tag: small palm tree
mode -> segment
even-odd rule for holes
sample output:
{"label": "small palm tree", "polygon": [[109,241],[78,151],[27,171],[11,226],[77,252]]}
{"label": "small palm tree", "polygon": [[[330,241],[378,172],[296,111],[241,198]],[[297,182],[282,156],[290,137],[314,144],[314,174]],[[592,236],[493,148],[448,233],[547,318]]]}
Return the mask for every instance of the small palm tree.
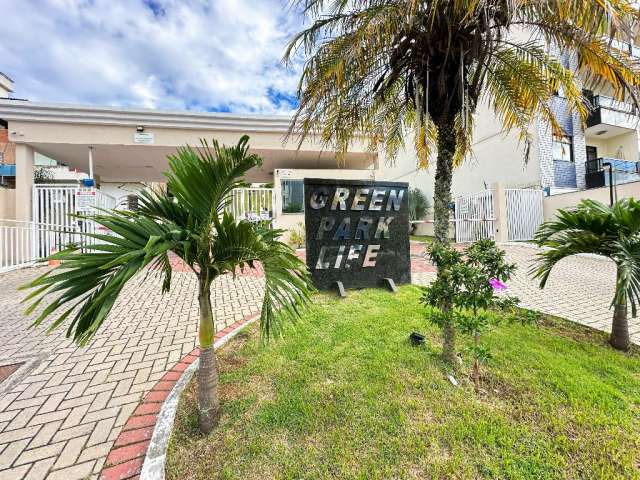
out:
{"label": "small palm tree", "polygon": [[600,255],[610,258],[615,263],[617,271],[616,289],[612,304],[614,310],[610,341],[611,345],[617,349],[628,350],[630,344],[627,314],[629,304],[631,305],[632,315],[636,316],[637,305],[640,301],[640,202],[633,199],[627,199],[616,202],[611,208],[594,200],[582,200],[575,210],[559,210],[555,220],[544,223],[537,232],[535,239],[537,245],[548,248],[539,254],[538,264],[532,271],[535,277],[540,279],[540,285],[543,289],[553,268],[562,258],[581,253],[588,253]]}
{"label": "small palm tree", "polygon": [[[529,151],[531,126],[540,120],[559,133],[561,129],[551,105],[555,96],[561,90],[568,110],[586,119],[588,108],[581,87],[600,86],[610,87],[618,99],[630,98],[636,105],[640,96],[640,62],[629,53],[612,47],[613,41],[634,41],[638,17],[637,9],[630,0],[293,0],[313,22],[294,37],[284,55],[285,61],[298,62],[298,50],[306,56],[298,93],[300,103],[290,129],[301,141],[308,135],[318,136],[332,149],[345,153],[354,141],[367,138],[373,151],[382,146],[388,159],[394,159],[407,142],[414,145],[418,168],[426,168],[435,152],[434,226],[436,241],[447,244],[453,168],[461,165],[472,150],[474,114],[479,104],[490,106],[504,131],[515,130],[523,142],[526,157]],[[444,330],[444,358],[455,363],[454,327],[448,324]],[[572,57],[577,68],[566,67]],[[452,306],[444,304],[441,308],[448,311]]]}
{"label": "small palm tree", "polygon": [[24,300],[32,302],[26,311],[29,315],[48,295],[59,294],[37,317],[33,325],[38,326],[50,315],[62,308],[62,313],[49,325],[49,331],[60,327],[67,318],[72,318],[67,327],[67,335],[81,345],[86,344],[104,322],[126,283],[142,270],[159,272],[163,277],[163,293],[170,289],[172,273],[169,255],[171,251],[183,260],[197,276],[200,313],[199,326],[200,365],[198,375],[198,404],[200,429],[206,434],[216,426],[219,414],[217,361],[214,350],[215,323],[210,298],[213,281],[219,276],[261,262],[265,273],[265,291],[260,318],[262,333],[267,337],[279,331],[283,319],[297,320],[303,306],[307,304],[312,289],[306,267],[288,246],[278,240],[281,231],[243,221],[238,222],[224,210],[232,189],[242,185],[242,177],[250,169],[261,164],[260,157],[248,153],[248,136],[243,136],[235,147],[220,146],[215,140],[211,148],[204,140],[200,149],[188,147],[179,148],[176,155],[169,156],[169,170],[166,174],[168,190],[174,197],[165,192],[142,192],[138,211],[106,211],[90,219],[111,230],[115,235],[84,234],[98,242],[87,242],[82,249],[71,248],[52,256],[62,261],[60,266],[21,288],[36,289]]}

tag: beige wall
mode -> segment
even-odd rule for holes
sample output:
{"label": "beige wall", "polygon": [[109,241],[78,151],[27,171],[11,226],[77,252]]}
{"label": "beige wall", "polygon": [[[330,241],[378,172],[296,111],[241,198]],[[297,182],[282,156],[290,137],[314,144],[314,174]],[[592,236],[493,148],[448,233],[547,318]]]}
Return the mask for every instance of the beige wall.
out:
{"label": "beige wall", "polygon": [[[102,145],[139,145],[134,142],[135,127],[116,125],[91,125],[67,123],[47,123],[16,121],[10,121],[9,130],[16,133],[11,136],[12,141],[23,143],[89,144]],[[145,132],[154,134],[154,145],[169,146],[175,147],[187,144],[198,145],[201,138],[209,139],[214,138],[224,144],[233,145],[245,134],[250,135],[250,144],[253,149],[297,150],[298,140],[294,138],[284,144],[285,132],[272,132],[250,131],[243,132],[207,129],[196,129],[156,127],[146,127]],[[301,146],[301,150],[319,151],[322,147],[320,143],[311,138],[304,141]],[[364,153],[368,151],[365,142],[357,141],[350,146],[350,152]]]}
{"label": "beige wall", "polygon": [[[281,184],[282,180],[294,180],[308,178],[350,179],[381,180],[376,177],[376,170],[330,169],[298,169],[294,170],[280,169],[274,170],[274,192],[276,204],[276,214],[275,227],[287,230],[298,229],[301,222],[304,226],[304,213],[282,213],[282,189]],[[288,240],[289,235],[285,233],[285,241]]]}
{"label": "beige wall", "polygon": [[26,221],[30,221],[32,216],[32,195],[34,168],[34,149],[28,145],[16,144],[16,186],[15,190],[16,194],[16,211],[15,216],[16,220]]}
{"label": "beige wall", "polygon": [[632,161],[638,161],[639,157],[638,152],[638,134],[634,131],[607,139],[602,139],[592,136],[586,137],[586,146],[593,146],[597,148],[599,157],[612,157]]}
{"label": "beige wall", "polygon": [[[550,220],[554,218],[557,210],[576,206],[581,200],[587,198],[599,201],[608,205],[610,201],[610,192],[608,187],[599,188],[544,197],[543,204],[545,220]],[[631,198],[640,199],[640,182],[634,182],[632,183],[624,184],[617,186],[617,191],[618,199],[627,198]]]}
{"label": "beige wall", "polygon": [[[485,189],[486,186],[498,181],[508,187],[515,187],[540,185],[540,171],[537,152],[537,140],[534,133],[528,163],[525,164],[524,153],[524,146],[519,140],[516,133],[504,134],[501,129],[500,123],[487,105],[480,105],[475,116],[476,120],[473,145],[473,153],[466,162],[454,171],[452,186],[453,197],[463,194],[474,193]],[[407,134],[405,149],[400,151],[395,160],[387,159],[380,151],[379,179],[409,182],[412,187],[421,189],[433,205],[433,197],[435,177],[435,157],[431,159],[429,167],[421,170],[417,168],[417,158],[413,149],[413,142],[411,134]]]}
{"label": "beige wall", "polygon": [[12,189],[0,188],[0,219],[6,219],[11,220],[15,219],[16,190]]}
{"label": "beige wall", "polygon": [[480,105],[475,116],[476,122],[473,144],[473,154],[454,173],[452,189],[454,196],[478,192],[498,181],[506,187],[518,187],[540,185],[540,170],[537,152],[538,151],[536,134],[532,134],[533,143],[530,149],[530,158],[526,164],[524,156],[525,152],[524,147],[515,132],[505,134],[502,130],[500,122],[487,105]]}

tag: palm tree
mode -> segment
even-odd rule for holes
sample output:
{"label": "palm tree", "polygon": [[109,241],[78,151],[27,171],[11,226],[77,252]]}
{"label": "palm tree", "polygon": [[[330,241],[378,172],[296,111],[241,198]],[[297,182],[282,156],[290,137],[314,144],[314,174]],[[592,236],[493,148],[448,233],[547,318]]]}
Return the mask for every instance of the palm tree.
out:
{"label": "palm tree", "polygon": [[63,311],[49,326],[49,331],[58,328],[71,316],[66,334],[79,344],[84,346],[102,325],[126,283],[141,271],[163,274],[163,293],[170,290],[172,275],[169,253],[175,254],[191,268],[198,280],[200,362],[198,376],[198,404],[200,429],[206,434],[216,426],[219,414],[217,361],[213,347],[215,326],[210,297],[213,282],[219,276],[261,262],[265,273],[265,290],[260,319],[262,333],[267,337],[280,331],[283,319],[297,320],[312,290],[306,267],[288,246],[278,240],[281,231],[243,221],[238,222],[224,210],[232,189],[242,185],[242,177],[250,169],[261,164],[260,157],[248,153],[248,136],[243,136],[235,147],[220,146],[215,140],[211,148],[204,140],[198,150],[188,146],[178,149],[177,154],[168,157],[167,189],[172,193],[147,191],[142,192],[137,212],[105,211],[89,219],[112,231],[115,235],[85,234],[90,240],[81,249],[71,248],[52,256],[63,263],[23,287],[36,289],[25,299],[31,302],[26,314],[30,313],[49,295],[58,294],[38,316],[32,325],[37,326],[56,311]]}
{"label": "palm tree", "polygon": [[558,210],[556,220],[545,222],[537,232],[535,239],[537,245],[548,248],[539,254],[538,264],[532,271],[539,280],[542,289],[545,285],[553,268],[562,258],[581,253],[590,253],[607,257],[615,263],[617,274],[615,294],[611,304],[614,308],[610,344],[617,349],[629,350],[630,344],[627,315],[629,303],[635,318],[640,296],[640,202],[633,199],[625,199],[617,202],[611,207],[592,200],[582,200],[575,210]]}
{"label": "palm tree", "polygon": [[[550,102],[558,91],[562,91],[569,111],[586,118],[588,108],[580,87],[595,84],[610,85],[617,98],[629,97],[637,104],[640,81],[640,62],[626,52],[611,47],[611,40],[629,40],[633,38],[637,9],[627,0],[292,0],[313,22],[294,37],[283,56],[286,62],[298,62],[300,52],[306,59],[298,89],[299,106],[291,125],[289,133],[299,135],[300,141],[310,134],[318,135],[328,146],[346,153],[352,141],[367,138],[373,150],[384,149],[387,159],[394,159],[408,137],[415,147],[419,169],[428,167],[432,151],[436,154],[434,201],[435,238],[439,243],[447,243],[453,169],[471,153],[475,110],[479,103],[489,105],[506,132],[515,129],[524,145],[525,159],[529,151],[531,126],[539,119],[559,134],[561,130]],[[453,326],[444,325],[444,358],[455,360]],[[577,69],[564,67],[566,51],[577,55]],[[442,305],[443,310],[448,311],[451,305]]]}

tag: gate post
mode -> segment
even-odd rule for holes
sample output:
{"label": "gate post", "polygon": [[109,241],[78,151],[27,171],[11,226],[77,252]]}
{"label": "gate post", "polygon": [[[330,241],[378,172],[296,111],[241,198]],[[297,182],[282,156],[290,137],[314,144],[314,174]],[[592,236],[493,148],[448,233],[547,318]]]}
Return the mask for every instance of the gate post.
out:
{"label": "gate post", "polygon": [[503,184],[499,182],[493,184],[493,200],[494,220],[493,224],[494,232],[494,238],[496,243],[508,242],[508,240],[507,206],[505,189]]}
{"label": "gate post", "polygon": [[32,205],[34,165],[34,151],[31,146],[24,144],[17,144],[15,156],[16,168],[16,187],[15,218],[16,220],[28,222],[32,220]]}

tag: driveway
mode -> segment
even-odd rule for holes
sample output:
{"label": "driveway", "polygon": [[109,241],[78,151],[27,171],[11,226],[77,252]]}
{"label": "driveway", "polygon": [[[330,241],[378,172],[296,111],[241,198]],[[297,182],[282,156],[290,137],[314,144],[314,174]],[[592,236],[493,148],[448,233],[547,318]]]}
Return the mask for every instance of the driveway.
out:
{"label": "driveway", "polygon": [[[173,365],[194,349],[197,341],[197,292],[195,275],[185,272],[175,271],[171,293],[162,296],[160,279],[156,276],[142,277],[127,286],[109,318],[87,348],[79,348],[64,338],[64,329],[46,336],[45,329],[28,330],[32,318],[23,317],[24,305],[19,303],[25,292],[16,292],[17,287],[43,273],[41,268],[23,270],[0,275],[0,374],[15,369],[1,367],[16,364],[20,367],[0,385],[0,480],[39,479],[43,478],[68,480],[97,478],[107,455],[123,426],[142,398]],[[245,275],[234,280],[229,276],[219,278],[214,285],[212,297],[219,331],[259,309],[263,290],[263,278]]]}

